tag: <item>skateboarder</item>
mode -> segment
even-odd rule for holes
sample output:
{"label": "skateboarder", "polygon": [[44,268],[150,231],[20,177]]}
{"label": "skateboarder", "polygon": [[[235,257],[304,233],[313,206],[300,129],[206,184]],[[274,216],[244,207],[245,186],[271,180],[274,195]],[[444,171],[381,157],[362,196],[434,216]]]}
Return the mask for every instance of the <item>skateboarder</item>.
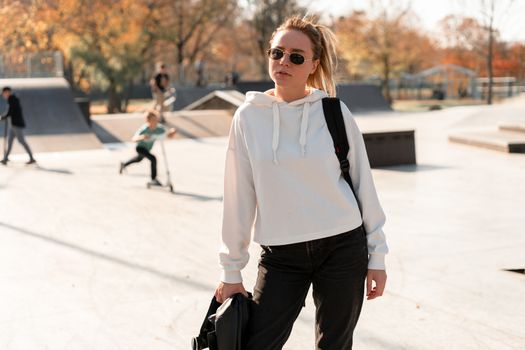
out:
{"label": "skateboarder", "polygon": [[151,78],[150,84],[154,101],[154,109],[159,112],[160,123],[165,123],[164,112],[167,110],[164,104],[165,95],[169,90],[169,76],[167,72],[167,66],[162,62],[158,64],[158,70],[156,74],[152,80]]}
{"label": "skateboarder", "polygon": [[2,164],[6,165],[9,160],[8,157],[11,151],[15,136],[21,145],[22,145],[29,156],[29,161],[25,164],[31,164],[36,163],[30,148],[25,139],[24,132],[23,132],[26,125],[23,117],[21,105],[18,97],[14,95],[10,87],[4,87],[2,90],[2,97],[7,100],[8,106],[8,112],[0,118],[2,121],[10,117],[10,124],[7,149],[1,162]]}
{"label": "skateboarder", "polygon": [[161,183],[156,179],[157,173],[157,161],[155,156],[150,152],[157,138],[167,134],[168,137],[172,138],[176,133],[176,129],[172,128],[168,130],[166,127],[158,122],[158,113],[154,110],[146,111],[146,123],[139,128],[133,137],[132,140],[137,143],[136,149],[137,155],[129,160],[125,162],[120,163],[119,173],[121,174],[126,167],[131,164],[140,162],[146,157],[151,163],[151,180],[148,184],[152,186],[161,186]]}

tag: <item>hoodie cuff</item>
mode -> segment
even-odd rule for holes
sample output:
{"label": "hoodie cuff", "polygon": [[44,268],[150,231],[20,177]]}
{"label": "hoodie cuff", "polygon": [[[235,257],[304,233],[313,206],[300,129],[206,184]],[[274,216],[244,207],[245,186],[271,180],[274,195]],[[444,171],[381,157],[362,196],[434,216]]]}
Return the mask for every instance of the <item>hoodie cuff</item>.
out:
{"label": "hoodie cuff", "polygon": [[238,283],[242,283],[242,279],[241,272],[239,271],[224,271],[224,269],[221,273],[221,280],[222,282],[231,284]]}
{"label": "hoodie cuff", "polygon": [[368,265],[368,269],[382,270],[386,270],[385,263],[385,254],[370,254],[369,257]]}

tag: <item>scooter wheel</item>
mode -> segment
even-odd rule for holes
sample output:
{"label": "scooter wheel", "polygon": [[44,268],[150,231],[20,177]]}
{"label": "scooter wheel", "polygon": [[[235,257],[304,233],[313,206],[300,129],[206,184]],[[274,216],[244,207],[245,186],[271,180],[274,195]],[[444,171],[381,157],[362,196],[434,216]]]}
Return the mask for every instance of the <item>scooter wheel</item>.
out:
{"label": "scooter wheel", "polygon": [[174,192],[174,188],[173,185],[170,185],[169,188],[170,188],[170,192],[173,193]]}
{"label": "scooter wheel", "polygon": [[151,185],[149,184],[147,184],[147,188],[150,189],[151,187]]}

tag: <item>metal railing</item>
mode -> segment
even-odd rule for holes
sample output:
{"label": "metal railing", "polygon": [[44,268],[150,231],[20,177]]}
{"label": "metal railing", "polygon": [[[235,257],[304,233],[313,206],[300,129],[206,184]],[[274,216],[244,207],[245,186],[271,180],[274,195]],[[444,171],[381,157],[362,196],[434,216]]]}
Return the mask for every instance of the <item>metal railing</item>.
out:
{"label": "metal railing", "polygon": [[58,51],[53,52],[44,52],[34,53],[14,54],[4,55],[0,54],[0,78],[24,78],[47,77],[62,77],[64,74],[63,59],[62,54]]}

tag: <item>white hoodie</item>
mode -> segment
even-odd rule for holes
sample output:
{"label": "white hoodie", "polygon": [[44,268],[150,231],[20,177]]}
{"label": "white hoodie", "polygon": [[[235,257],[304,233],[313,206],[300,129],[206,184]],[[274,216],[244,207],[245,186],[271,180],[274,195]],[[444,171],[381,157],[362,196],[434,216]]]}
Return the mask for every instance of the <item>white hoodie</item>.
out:
{"label": "white hoodie", "polygon": [[343,233],[359,227],[363,221],[367,235],[370,269],[385,269],[384,256],[388,251],[383,230],[385,217],[376,193],[362,136],[350,112],[343,102],[341,105],[350,147],[348,158],[350,162],[350,175],[362,209],[363,220],[353,193],[341,174],[339,163],[335,153],[332,139],[325,121],[321,99],[328,96],[324,91],[312,89],[310,94],[303,98],[289,103],[278,101],[272,90],[265,92],[248,92],[244,104],[239,107],[233,117],[226,159],[222,237],[222,244],[219,256],[222,269],[221,281],[228,283],[242,283],[241,271],[249,260],[248,248],[255,217],[254,241],[262,245],[283,245],[319,239]]}

